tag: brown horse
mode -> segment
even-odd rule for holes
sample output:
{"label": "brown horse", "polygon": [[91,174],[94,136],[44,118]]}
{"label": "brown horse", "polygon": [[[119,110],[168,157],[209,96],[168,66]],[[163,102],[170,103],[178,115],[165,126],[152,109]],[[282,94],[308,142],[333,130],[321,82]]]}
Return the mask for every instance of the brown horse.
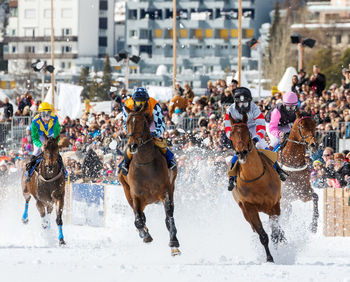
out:
{"label": "brown horse", "polygon": [[57,143],[59,137],[55,138],[49,138],[45,135],[45,140],[43,144],[43,149],[42,158],[35,168],[35,170],[29,182],[25,182],[25,172],[23,172],[22,179],[22,189],[25,200],[25,210],[22,219],[23,223],[28,223],[28,208],[31,195],[36,199],[36,205],[42,219],[42,226],[44,229],[48,228],[50,224],[48,216],[53,211],[53,204],[56,208],[56,221],[59,231],[59,244],[64,245],[65,243],[62,230],[62,214],[64,205],[65,187],[65,178],[61,168],[57,161],[59,149]]}
{"label": "brown horse", "polygon": [[140,111],[134,112],[125,107],[129,115],[126,123],[129,137],[128,142],[128,147],[133,156],[130,165],[127,177],[120,172],[119,179],[123,186],[125,195],[135,215],[135,225],[139,232],[139,236],[147,243],[153,240],[146,226],[146,218],[144,212],[145,207],[150,204],[162,201],[165,209],[166,217],[166,226],[170,234],[170,244],[172,256],[180,254],[178,240],[176,236],[177,232],[173,215],[174,210],[173,195],[175,187],[175,181],[177,174],[177,170],[169,171],[167,165],[166,161],[163,155],[153,142],[153,138],[150,132],[150,125],[152,120],[143,107]]}
{"label": "brown horse", "polygon": [[285,241],[284,234],[279,225],[278,221],[280,213],[281,183],[279,176],[273,167],[273,163],[264,155],[255,148],[252,138],[247,125],[247,115],[244,113],[242,121],[236,121],[230,116],[232,128],[230,133],[234,150],[238,157],[239,165],[237,173],[237,188],[232,191],[235,200],[242,210],[244,217],[250,224],[253,230],[259,234],[260,241],[264,247],[266,252],[268,262],[273,262],[273,258],[270,252],[268,245],[269,239],[263,227],[259,216],[259,212],[263,212],[269,216],[272,230],[271,240],[276,244]]}
{"label": "brown horse", "polygon": [[299,199],[305,202],[313,200],[313,214],[311,227],[311,231],[315,233],[317,230],[317,223],[319,215],[318,210],[318,195],[314,191],[311,185],[310,180],[311,169],[308,166],[305,159],[306,150],[307,148],[314,154],[318,148],[318,144],[316,136],[316,124],[313,118],[307,114],[297,112],[297,118],[285,143],[280,150],[279,157],[279,162],[282,169],[286,171],[289,175],[283,186],[282,193],[282,199],[286,199],[288,207],[287,213],[291,212],[291,207],[290,203],[295,200]]}

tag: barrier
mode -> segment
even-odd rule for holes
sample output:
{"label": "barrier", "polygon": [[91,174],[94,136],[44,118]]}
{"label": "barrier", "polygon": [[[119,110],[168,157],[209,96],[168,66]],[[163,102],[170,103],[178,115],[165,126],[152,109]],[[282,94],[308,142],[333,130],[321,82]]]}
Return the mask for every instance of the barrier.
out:
{"label": "barrier", "polygon": [[324,221],[323,232],[325,236],[350,236],[350,192],[344,189],[340,188],[325,188],[324,191],[324,205],[323,209],[324,215]]}

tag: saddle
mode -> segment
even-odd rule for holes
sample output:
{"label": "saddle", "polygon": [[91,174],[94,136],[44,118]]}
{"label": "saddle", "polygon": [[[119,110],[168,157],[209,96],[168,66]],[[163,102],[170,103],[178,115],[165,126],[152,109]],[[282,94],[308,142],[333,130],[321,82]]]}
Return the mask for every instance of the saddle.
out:
{"label": "saddle", "polygon": [[[275,152],[263,149],[258,149],[258,151],[259,155],[263,157],[270,162],[271,162],[271,165],[274,165],[278,158],[278,154]],[[228,171],[228,175],[229,177],[233,176],[237,176],[239,167],[239,161],[237,161],[233,167]]]}

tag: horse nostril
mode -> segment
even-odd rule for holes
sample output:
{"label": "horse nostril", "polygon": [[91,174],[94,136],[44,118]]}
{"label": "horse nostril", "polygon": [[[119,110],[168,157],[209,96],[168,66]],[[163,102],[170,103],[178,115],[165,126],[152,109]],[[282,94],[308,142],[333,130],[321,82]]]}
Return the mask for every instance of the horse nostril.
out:
{"label": "horse nostril", "polygon": [[137,144],[132,144],[130,147],[131,150],[134,151],[137,149]]}

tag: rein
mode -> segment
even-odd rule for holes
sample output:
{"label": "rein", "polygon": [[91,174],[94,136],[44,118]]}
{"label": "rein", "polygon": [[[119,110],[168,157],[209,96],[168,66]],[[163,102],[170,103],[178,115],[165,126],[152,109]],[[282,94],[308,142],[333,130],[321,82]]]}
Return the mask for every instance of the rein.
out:
{"label": "rein", "polygon": [[39,173],[35,171],[38,176],[39,179],[44,182],[53,182],[60,178],[62,175],[62,170],[60,170],[59,174],[57,174],[54,178],[48,179],[43,178],[43,177],[41,174],[37,174]]}
{"label": "rein", "polygon": [[264,167],[262,174],[259,176],[251,180],[245,180],[239,176],[239,175],[238,173],[238,178],[244,182],[249,183],[255,182],[256,181],[263,177],[265,175],[266,169],[264,162],[263,165],[263,169]]}

